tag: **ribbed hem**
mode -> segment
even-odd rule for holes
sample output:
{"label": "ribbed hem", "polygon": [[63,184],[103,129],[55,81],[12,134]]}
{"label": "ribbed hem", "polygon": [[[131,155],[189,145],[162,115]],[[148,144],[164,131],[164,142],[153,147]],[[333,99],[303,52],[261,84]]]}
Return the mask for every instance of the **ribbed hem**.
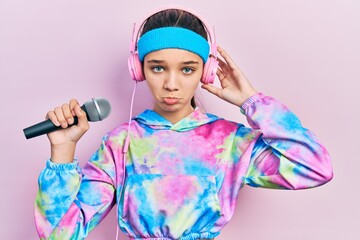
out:
{"label": "ribbed hem", "polygon": [[58,171],[68,171],[72,170],[77,169],[78,164],[78,160],[76,159],[74,159],[72,163],[55,163],[50,160],[52,159],[48,159],[46,163],[46,168],[51,170]]}
{"label": "ribbed hem", "polygon": [[[193,240],[206,239],[210,239],[214,238],[220,234],[220,232],[216,232],[218,233],[192,233],[178,239],[181,240]],[[164,237],[156,238],[131,238],[130,236],[130,239],[135,239],[158,240],[173,240],[173,238]]]}
{"label": "ribbed hem", "polygon": [[250,97],[241,105],[240,110],[242,114],[246,114],[246,109],[254,103],[260,101],[265,95],[263,93],[259,92]]}

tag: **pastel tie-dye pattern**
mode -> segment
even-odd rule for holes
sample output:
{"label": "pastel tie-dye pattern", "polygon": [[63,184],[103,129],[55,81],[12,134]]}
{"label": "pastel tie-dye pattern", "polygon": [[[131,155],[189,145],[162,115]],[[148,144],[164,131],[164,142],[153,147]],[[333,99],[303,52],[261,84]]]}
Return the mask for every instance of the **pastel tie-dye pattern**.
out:
{"label": "pastel tie-dye pattern", "polygon": [[119,226],[125,234],[134,239],[185,239],[214,238],[231,218],[234,212],[239,190],[246,184],[255,187],[286,189],[304,189],[319,186],[331,180],[332,176],[332,167],[328,152],[319,142],[312,132],[302,126],[299,119],[285,106],[273,98],[259,93],[250,98],[242,105],[242,110],[252,128],[248,128],[241,124],[225,120],[197,109],[187,117],[174,125],[153,111],[147,110],[135,117],[131,123],[129,151],[126,156],[125,183],[123,187],[124,176],[122,146],[126,136],[127,124],[124,124],[110,132],[105,136],[99,149],[81,170],[76,161],[69,164],[55,164],[48,160],[45,168],[39,176],[39,189],[35,206],[35,218],[37,230],[41,239],[83,239],[108,213],[114,205],[118,203]]}

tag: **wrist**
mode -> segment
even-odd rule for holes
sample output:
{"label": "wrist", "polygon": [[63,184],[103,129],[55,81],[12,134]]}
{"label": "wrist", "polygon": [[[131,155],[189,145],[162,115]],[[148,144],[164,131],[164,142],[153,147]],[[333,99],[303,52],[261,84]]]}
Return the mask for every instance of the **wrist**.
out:
{"label": "wrist", "polygon": [[244,115],[246,111],[246,109],[254,103],[260,101],[264,96],[264,94],[260,92],[257,92],[257,93],[248,98],[240,107],[240,110]]}
{"label": "wrist", "polygon": [[73,161],[69,163],[64,164],[60,163],[55,163],[50,159],[48,159],[46,163],[46,168],[52,170],[59,172],[60,171],[66,171],[77,170],[78,166],[78,161],[77,159],[73,159]]}
{"label": "wrist", "polygon": [[259,93],[260,92],[255,91],[257,90],[251,90],[253,91],[249,91],[245,93],[242,93],[241,95],[241,99],[239,99],[236,105],[241,108],[250,98]]}
{"label": "wrist", "polygon": [[73,161],[75,153],[76,145],[76,143],[72,143],[74,142],[70,143],[57,145],[51,145],[51,161],[55,163],[70,163]]}

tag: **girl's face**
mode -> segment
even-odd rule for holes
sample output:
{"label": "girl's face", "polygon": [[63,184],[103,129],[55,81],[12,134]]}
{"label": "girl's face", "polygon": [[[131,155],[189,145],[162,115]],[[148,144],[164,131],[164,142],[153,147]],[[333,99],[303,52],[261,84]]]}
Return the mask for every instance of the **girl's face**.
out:
{"label": "girl's face", "polygon": [[164,49],[148,53],[144,59],[144,74],[149,88],[155,100],[155,104],[154,111],[155,111],[173,123],[175,123],[191,113],[193,109],[191,106],[191,100],[200,81],[203,70],[203,61],[198,55],[188,51],[179,49]]}

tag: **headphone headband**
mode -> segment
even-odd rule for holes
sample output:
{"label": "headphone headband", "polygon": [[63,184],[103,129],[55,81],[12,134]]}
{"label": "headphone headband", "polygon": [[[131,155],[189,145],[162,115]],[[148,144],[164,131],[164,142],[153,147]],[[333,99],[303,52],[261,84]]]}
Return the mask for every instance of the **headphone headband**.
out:
{"label": "headphone headband", "polygon": [[215,56],[216,57],[217,50],[217,46],[215,36],[214,29],[211,28],[204,18],[194,11],[188,8],[182,6],[176,5],[171,5],[166,7],[162,7],[152,11],[143,18],[138,24],[134,23],[133,27],[133,31],[130,46],[130,52],[134,54],[137,49],[137,42],[139,38],[140,31],[146,22],[148,18],[159,12],[170,9],[175,9],[184,11],[189,13],[193,15],[199,19],[202,23],[209,36],[210,48],[211,54]]}

